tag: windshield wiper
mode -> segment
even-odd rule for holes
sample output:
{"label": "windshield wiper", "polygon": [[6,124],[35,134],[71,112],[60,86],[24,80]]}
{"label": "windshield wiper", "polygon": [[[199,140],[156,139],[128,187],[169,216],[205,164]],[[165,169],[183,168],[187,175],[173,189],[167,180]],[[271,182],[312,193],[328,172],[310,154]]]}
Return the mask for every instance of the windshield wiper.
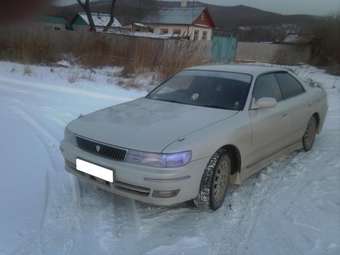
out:
{"label": "windshield wiper", "polygon": [[149,98],[152,99],[162,101],[170,102],[174,103],[178,103],[183,104],[181,102],[174,100],[170,99],[156,98]]}
{"label": "windshield wiper", "polygon": [[212,108],[221,109],[228,110],[226,108],[219,106],[207,104],[198,104],[197,106],[207,107]]}

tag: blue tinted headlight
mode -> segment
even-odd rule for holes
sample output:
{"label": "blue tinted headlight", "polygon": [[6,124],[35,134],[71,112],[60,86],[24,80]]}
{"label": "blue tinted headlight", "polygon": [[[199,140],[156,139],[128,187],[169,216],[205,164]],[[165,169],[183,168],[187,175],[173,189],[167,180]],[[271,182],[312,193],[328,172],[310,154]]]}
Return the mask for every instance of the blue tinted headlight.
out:
{"label": "blue tinted headlight", "polygon": [[187,164],[191,161],[191,155],[192,157],[191,151],[180,152],[176,153],[152,153],[133,150],[128,150],[125,160],[127,162],[135,164],[145,165],[153,167],[164,168],[173,168],[185,166]]}

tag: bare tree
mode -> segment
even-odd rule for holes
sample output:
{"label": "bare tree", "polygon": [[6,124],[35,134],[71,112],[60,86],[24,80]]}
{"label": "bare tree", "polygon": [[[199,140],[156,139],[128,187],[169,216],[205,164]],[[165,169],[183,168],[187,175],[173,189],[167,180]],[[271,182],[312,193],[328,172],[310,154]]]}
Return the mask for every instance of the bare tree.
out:
{"label": "bare tree", "polygon": [[90,0],[85,0],[85,2],[82,2],[82,0],[77,0],[78,3],[82,8],[86,14],[87,16],[90,28],[90,31],[94,31],[94,32],[96,31],[96,27],[94,22],[93,19],[90,6]]}
{"label": "bare tree", "polygon": [[339,14],[323,18],[315,25],[310,28],[311,32],[314,37],[312,41],[312,56],[317,63],[317,64],[328,65],[334,63],[340,64],[340,11]]}
{"label": "bare tree", "polygon": [[116,0],[112,0],[111,4],[110,15],[110,19],[108,23],[104,29],[104,30],[102,31],[107,32],[110,27],[111,27],[114,22],[115,18],[115,8]]}

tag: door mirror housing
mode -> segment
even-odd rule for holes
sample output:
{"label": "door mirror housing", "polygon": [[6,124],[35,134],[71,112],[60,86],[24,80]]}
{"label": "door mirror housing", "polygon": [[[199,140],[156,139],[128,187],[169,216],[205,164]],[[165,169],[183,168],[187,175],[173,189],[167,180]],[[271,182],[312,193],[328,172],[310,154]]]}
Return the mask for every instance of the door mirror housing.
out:
{"label": "door mirror housing", "polygon": [[277,104],[277,100],[274,98],[268,97],[264,97],[259,99],[255,102],[253,109],[259,109],[270,108],[274,108]]}

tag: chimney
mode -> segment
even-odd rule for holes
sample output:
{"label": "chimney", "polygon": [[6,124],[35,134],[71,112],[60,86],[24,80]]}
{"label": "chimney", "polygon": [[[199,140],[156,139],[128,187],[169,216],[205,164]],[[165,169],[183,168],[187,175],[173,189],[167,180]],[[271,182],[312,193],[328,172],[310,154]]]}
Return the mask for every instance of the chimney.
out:
{"label": "chimney", "polygon": [[182,8],[186,8],[187,6],[187,0],[181,0],[181,6]]}

